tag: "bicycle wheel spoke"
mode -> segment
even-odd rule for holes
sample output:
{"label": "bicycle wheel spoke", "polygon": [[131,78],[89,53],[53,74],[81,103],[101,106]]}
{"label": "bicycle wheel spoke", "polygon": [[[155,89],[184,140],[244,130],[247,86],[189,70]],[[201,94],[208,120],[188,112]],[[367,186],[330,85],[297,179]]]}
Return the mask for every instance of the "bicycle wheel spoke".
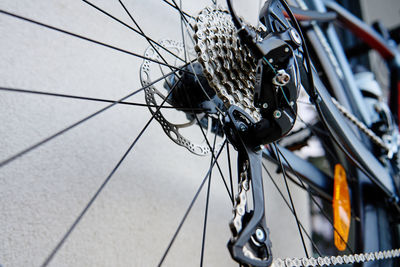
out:
{"label": "bicycle wheel spoke", "polygon": [[[119,102],[116,100],[105,99],[88,97],[72,95],[63,94],[55,93],[40,91],[28,90],[24,89],[12,88],[4,87],[0,87],[0,91],[7,91],[19,93],[37,94],[40,95],[53,96],[65,98],[69,98],[82,100],[111,103],[118,102],[117,104],[128,105],[144,107],[149,107],[156,108],[161,107],[158,105],[150,105],[143,103],[128,102],[122,101]],[[179,109],[193,111],[191,110],[200,111],[206,111],[205,109],[197,108],[183,107],[179,107]],[[162,106],[161,109],[176,109],[176,107],[172,106]]]}
{"label": "bicycle wheel spoke", "polygon": [[289,198],[290,202],[297,225],[298,229],[301,239],[302,244],[307,258],[308,256],[309,258],[309,253],[308,253],[306,245],[304,239],[302,231],[300,226],[299,221],[295,207],[293,201],[292,197],[288,183],[286,175],[286,172],[281,160],[280,157],[279,153],[277,149],[276,143],[274,142],[273,144],[275,148],[278,160],[279,163],[282,170],[283,177],[284,179],[285,185]]}
{"label": "bicycle wheel spoke", "polygon": [[178,12],[182,15],[180,16],[187,22],[188,22],[186,17],[192,18],[194,17],[190,15],[186,12],[180,9],[176,4],[174,5],[169,2],[170,1],[164,0],[162,1],[166,3],[175,9],[179,11]]}
{"label": "bicycle wheel spoke", "polygon": [[[178,6],[174,0],[171,1],[175,4],[174,5],[175,9],[179,12],[181,20],[185,26],[187,33],[188,31],[188,36],[189,36],[193,44],[195,44],[195,42],[192,36],[189,31],[188,26],[189,25],[192,32],[194,32],[194,30],[193,26],[189,23],[187,19],[184,15],[188,13],[182,11]],[[170,3],[164,0],[164,2],[165,2],[171,5]],[[194,19],[194,17],[190,16],[190,17]]]}
{"label": "bicycle wheel spoke", "polygon": [[233,196],[234,192],[233,185],[233,180],[231,164],[230,152],[229,147],[229,143],[227,143],[226,146],[227,150],[226,148],[227,153],[228,165],[229,174],[230,182],[231,195]]}
{"label": "bicycle wheel spoke", "polygon": [[333,221],[332,220],[326,213],[320,205],[316,200],[313,195],[309,188],[310,187],[305,186],[304,182],[302,180],[293,169],[292,167],[281,151],[280,151],[278,147],[276,147],[277,151],[280,155],[283,158],[290,169],[294,174],[298,180],[300,184],[300,186],[304,188],[309,193],[310,197],[313,202],[317,207],[321,213],[328,221],[333,229],[338,235],[342,241],[346,244],[346,247],[352,255],[354,252],[347,243],[342,236],[338,231],[334,225]]}
{"label": "bicycle wheel spoke", "polygon": [[[37,148],[55,138],[65,133],[86,121],[98,115],[116,105],[120,102],[142,91],[146,88],[162,80],[169,75],[177,71],[173,71],[159,78],[147,85],[133,92],[122,98],[103,108],[89,115],[69,126],[48,137],[29,147],[1,162],[0,163],[0,168],[20,157],[29,152]],[[170,92],[169,94],[173,91],[174,87]]]}
{"label": "bicycle wheel spoke", "polygon": [[[266,167],[264,163],[262,163],[263,169],[265,170],[269,177],[272,182],[283,200],[293,215],[294,215],[294,211],[290,205],[288,201],[281,190],[280,189],[270,173]],[[299,222],[300,227],[301,227],[305,234],[312,244],[313,248],[314,248],[319,256],[322,256],[322,254],[315,243],[312,239],[311,235],[307,232],[305,228],[301,222]]]}
{"label": "bicycle wheel spoke", "polygon": [[[205,245],[206,233],[207,225],[208,211],[210,195],[211,182],[212,178],[212,169],[211,169],[208,181],[207,194],[206,199],[206,203],[204,221],[203,225],[202,244],[200,262],[200,267],[204,266],[203,265],[204,255]],[[216,133],[214,137],[213,146],[211,151],[212,153],[210,154],[214,155],[216,142],[217,135]],[[214,157],[212,155],[211,157],[210,163],[210,167],[212,166]]]}
{"label": "bicycle wheel spoke", "polygon": [[[174,232],[173,236],[168,245],[158,265],[156,266],[160,267],[164,261],[166,257],[182,227],[186,219],[189,214],[199,195],[213,168],[223,149],[223,147],[224,146],[221,146],[214,160],[206,174],[201,183],[192,200],[184,214],[184,215],[179,224],[175,232]],[[223,145],[228,141],[225,140]]]}
{"label": "bicycle wheel spoke", "polygon": [[[185,62],[187,59],[186,46],[185,39],[184,34],[185,36],[184,27],[184,22],[182,16],[180,20],[181,33],[183,46],[184,52]],[[182,0],[180,0],[180,8],[182,11]]]}
{"label": "bicycle wheel spoke", "polygon": [[130,55],[143,59],[148,60],[155,63],[169,67],[176,70],[186,71],[181,68],[161,62],[158,61],[133,52],[116,47],[96,40],[77,34],[40,22],[21,16],[13,13],[2,10],[0,10],[0,13],[16,18],[44,27],[49,29],[69,35],[89,42],[97,44],[104,47],[110,48],[117,51]]}
{"label": "bicycle wheel spoke", "polygon": [[[234,202],[233,195],[229,190],[227,183],[220,166],[218,162],[216,162],[217,168],[220,174],[222,180],[226,189],[230,199],[231,199],[232,205]],[[211,151],[213,151],[213,150],[208,140],[203,128],[202,128],[199,120],[195,114],[193,113],[198,125],[207,144]],[[213,152],[212,153],[212,157],[215,158],[215,156]]]}
{"label": "bicycle wheel spoke", "polygon": [[[136,144],[143,134],[147,128],[153,120],[160,109],[160,106],[152,115],[151,117],[137,136],[114,168],[96,192],[82,211],[77,218],[69,228],[57,245],[46,259],[42,265],[43,267],[48,265],[55,255],[59,250],[76,227],[88,210],[90,208],[101,192],[113,176],[116,171],[129,153]],[[160,105],[161,107],[166,102],[166,98]],[[174,88],[173,87],[169,94],[173,92]]]}
{"label": "bicycle wheel spoke", "polygon": [[[214,151],[209,142],[207,136],[202,127],[199,119],[194,112],[194,110],[192,110],[192,113],[196,121],[199,126],[201,132],[205,141],[206,141],[207,145],[210,149],[212,152],[212,157],[214,157],[215,159]],[[216,162],[217,167],[226,189],[233,205],[234,202],[233,195],[234,194],[229,191],[225,178],[218,162]],[[191,103],[189,96],[187,94],[185,95],[188,102],[189,103]],[[220,123],[218,120],[218,123],[216,133],[219,131],[219,127]]]}
{"label": "bicycle wheel spoke", "polygon": [[[158,55],[164,63],[168,63],[167,62],[165,59],[154,45],[150,40],[144,33],[141,28],[136,22],[134,18],[133,18],[131,14],[125,6],[121,0],[118,1],[128,15],[139,30],[142,35],[143,36]],[[170,53],[174,56],[182,61],[184,60],[174,54]],[[157,43],[158,46],[161,47],[162,47],[161,45]],[[186,63],[185,60],[184,62]]]}
{"label": "bicycle wheel spoke", "polygon": [[[145,38],[149,43],[155,50],[158,54],[159,53],[157,49],[153,46],[153,43],[164,50],[169,53],[176,58],[184,62],[180,57],[173,53],[169,50],[165,48],[151,38],[146,35],[145,35],[131,15],[125,7],[121,1],[119,1],[122,6],[124,9],[128,14],[135,24],[137,26],[138,30],[135,29],[119,19],[92,3],[86,0],[80,0],[87,4],[109,17],[138,34],[139,35]],[[166,63],[168,62],[163,61]]]}

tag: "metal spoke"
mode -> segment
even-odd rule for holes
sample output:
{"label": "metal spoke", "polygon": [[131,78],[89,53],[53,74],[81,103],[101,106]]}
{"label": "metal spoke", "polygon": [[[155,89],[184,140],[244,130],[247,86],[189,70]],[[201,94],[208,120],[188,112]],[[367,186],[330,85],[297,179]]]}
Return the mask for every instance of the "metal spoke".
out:
{"label": "metal spoke", "polygon": [[[211,152],[213,158],[215,158],[214,151],[211,146],[208,140],[207,136],[202,127],[199,119],[195,113],[193,109],[192,112],[192,113],[197,123],[198,124],[204,139],[206,142],[212,153]],[[232,204],[234,204],[233,194],[229,191],[225,178],[218,162],[216,162],[218,170],[222,179],[229,196],[231,200]],[[191,101],[190,97],[186,94],[185,95],[188,102],[189,103],[191,103]],[[220,122],[218,120],[218,125],[216,135],[219,129]]]}
{"label": "metal spoke", "polygon": [[[172,71],[174,72],[171,72],[166,75],[159,78],[147,85],[133,92],[122,98],[103,108],[97,111],[67,127],[50,136],[31,146],[12,156],[7,159],[0,162],[0,168],[20,157],[29,152],[37,148],[55,138],[63,134],[79,125],[88,120],[98,115],[114,106],[124,100],[142,91],[146,88],[158,82],[176,71]],[[172,89],[170,93],[173,91]]]}
{"label": "metal spoke", "polygon": [[[193,27],[188,21],[184,15],[188,13],[183,12],[178,6],[174,0],[171,1],[174,3],[174,6],[167,1],[163,1],[174,7],[180,14],[181,20],[184,24],[191,40],[194,45],[195,43],[195,42],[192,36],[189,32],[188,26],[188,24],[193,32],[194,32],[194,28]],[[190,16],[190,17],[194,19],[194,17]]]}
{"label": "metal spoke", "polygon": [[[179,224],[162,257],[158,265],[156,266],[160,267],[164,261],[169,251],[172,246],[184,223],[199,195],[212,170],[223,149],[223,146],[221,146],[220,150],[219,150],[213,163],[207,172],[201,183],[192,200],[184,214],[184,215]],[[224,140],[224,145],[228,141]]]}
{"label": "metal spoke", "polygon": [[120,2],[120,3],[131,18],[132,19],[139,30],[137,30],[127,24],[109,13],[90,2],[86,0],[80,0],[87,4],[104,14],[109,17],[126,27],[143,37],[150,43],[156,51],[158,51],[153,45],[153,43],[157,45],[159,47],[163,49],[175,57],[183,61],[181,58],[162,46],[157,42],[152,39],[143,33],[143,32],[133,19],[132,17],[121,1]]}
{"label": "metal spoke", "polygon": [[[229,190],[228,187],[227,183],[222,171],[218,162],[216,162],[217,168],[220,174],[222,180],[229,196],[231,200],[232,204],[234,204],[234,201],[233,196]],[[208,146],[212,152],[212,157],[215,158],[215,156],[213,152],[212,148],[207,138],[206,134],[201,126],[200,121],[194,113],[193,114],[194,116],[205,140]]]}
{"label": "metal spoke", "polygon": [[19,15],[2,10],[0,10],[0,13],[14,17],[34,24],[42,26],[49,29],[53,30],[72,36],[76,37],[80,39],[88,41],[117,51],[130,55],[143,59],[148,60],[152,62],[172,68],[172,69],[184,71],[183,69],[152,59],[139,54],[110,45],[90,38],[64,30],[61,29],[50,25],[33,20]]}
{"label": "metal spoke", "polygon": [[[285,196],[284,197],[283,193],[278,186],[276,182],[266,167],[264,163],[261,164],[268,175],[270,179],[273,183],[275,187],[284,201],[287,206],[293,215],[294,215],[294,211],[291,207]],[[300,225],[305,234],[312,244],[313,247],[316,251],[319,256],[323,256],[322,255],[315,243],[312,239],[311,235],[307,232],[305,228],[302,224],[303,223],[299,222]]]}
{"label": "metal spoke", "polygon": [[293,201],[288,183],[287,181],[286,172],[283,165],[278,152],[277,147],[275,142],[273,143],[275,148],[277,157],[281,168],[282,169],[282,173],[283,175],[286,188],[289,198],[290,202],[297,225],[298,229],[301,238],[302,244],[307,258],[308,256],[309,258],[309,254],[307,250],[303,235],[301,228],[299,222],[300,224],[297,214]]}
{"label": "metal spoke", "polygon": [[[183,19],[181,16],[180,23],[181,28],[182,44],[183,42],[184,53],[185,61],[187,60],[186,45],[184,35],[185,35],[183,26],[184,22],[183,23]],[[180,0],[180,8],[182,11],[182,0]]]}
{"label": "metal spoke", "polygon": [[231,166],[231,160],[230,155],[229,144],[228,141],[226,145],[227,149],[227,152],[228,166],[230,182],[231,195],[233,196],[234,192],[233,187],[233,178]]}
{"label": "metal spoke", "polygon": [[[151,117],[129,147],[117,164],[110,173],[96,192],[92,197],[85,207],[81,212],[77,218],[69,228],[62,238],[57,244],[50,254],[46,259],[42,265],[44,267],[48,265],[73,231],[86,213],[93,204],[96,199],[101,192],[113,176],[116,171],[129,153],[143,134],[147,128],[153,120],[160,109],[160,107],[152,114]],[[159,105],[161,106],[165,104],[166,99]],[[173,89],[168,93],[171,94],[175,88],[171,88]]]}
{"label": "metal spoke", "polygon": [[[118,1],[128,15],[139,30],[142,35],[147,41],[154,50],[159,56],[162,60],[163,62],[168,63],[165,58],[161,55],[160,50],[159,52],[151,41],[150,43],[150,40],[144,33],[141,28],[128,10],[125,6],[121,0]],[[171,54],[174,56],[182,61],[184,60],[174,54]],[[159,47],[164,47],[162,46],[157,43]],[[185,60],[184,62],[186,63]],[[161,65],[160,68],[161,70]],[[84,1],[86,0],[82,0]],[[167,51],[169,51],[168,49]]]}
{"label": "metal spoke", "polygon": [[184,15],[185,15],[181,9],[180,9],[175,1],[176,0],[172,0],[172,1],[175,6],[176,8],[177,6],[177,10],[180,14],[181,18],[182,18],[184,19],[186,23],[184,24],[189,24],[189,26],[190,26],[192,30],[194,30],[192,26],[190,25],[188,21]]}
{"label": "metal spoke", "polygon": [[[203,227],[202,244],[200,262],[200,267],[204,266],[203,265],[204,256],[205,242],[207,225],[208,213],[209,202],[210,196],[210,192],[212,176],[212,169],[211,169],[208,181],[208,186],[207,190],[206,203],[204,219]],[[216,142],[217,136],[217,134],[216,133],[214,137],[213,146],[211,151],[212,153],[212,155],[214,155]],[[212,166],[213,162],[213,156],[211,156],[210,164],[210,168]]]}
{"label": "metal spoke", "polygon": [[181,15],[186,22],[188,22],[185,16],[190,17],[188,18],[192,18],[194,17],[190,15],[184,11],[179,8],[176,4],[174,5],[173,5],[168,1],[167,0],[163,0],[163,2],[167,3],[169,5],[180,12]]}
{"label": "metal spoke", "polygon": [[[192,113],[197,123],[198,124],[204,139],[206,142],[212,153],[212,157],[216,158],[215,157],[213,150],[208,140],[207,136],[202,127],[199,119],[195,113],[194,114],[194,110],[192,110]],[[220,167],[218,162],[216,162],[218,170],[222,179],[229,196],[231,200],[232,204],[234,204],[233,194],[229,191],[226,181],[226,180]],[[188,102],[189,103],[191,103],[191,101],[188,95],[186,93],[185,95]],[[220,121],[218,121],[218,124],[217,131],[219,130]],[[217,134],[217,132],[215,133]]]}
{"label": "metal spoke", "polygon": [[314,197],[309,187],[305,185],[301,178],[298,175],[293,169],[292,167],[281,151],[280,151],[278,147],[276,147],[277,151],[280,155],[283,158],[290,169],[292,173],[294,173],[300,184],[300,186],[304,188],[309,193],[310,197],[313,202],[318,208],[321,213],[328,221],[331,225],[333,229],[339,236],[342,241],[346,244],[346,247],[352,255],[354,252],[347,243],[342,236],[338,231],[334,225],[333,221],[332,220],[326,213],[315,198]]}
{"label": "metal spoke", "polygon": [[[0,87],[0,91],[7,91],[19,93],[37,94],[40,95],[53,96],[65,98],[69,98],[83,100],[99,102],[111,103],[118,102],[118,104],[137,106],[144,107],[148,107],[157,108],[161,106],[157,105],[150,105],[143,103],[128,102],[122,101],[119,102],[116,100],[105,99],[80,96],[63,94],[55,93],[40,91],[28,90],[24,89],[12,88],[4,87]],[[188,110],[193,111],[191,110],[200,111],[206,111],[205,109],[199,108],[183,107],[179,107],[180,110]],[[165,109],[175,109],[178,107],[170,106],[163,106],[160,108]]]}

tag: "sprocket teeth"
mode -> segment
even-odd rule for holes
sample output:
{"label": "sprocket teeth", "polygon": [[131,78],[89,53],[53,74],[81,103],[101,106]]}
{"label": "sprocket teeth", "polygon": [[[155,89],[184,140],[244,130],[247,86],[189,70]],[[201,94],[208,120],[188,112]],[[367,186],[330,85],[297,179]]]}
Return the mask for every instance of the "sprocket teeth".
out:
{"label": "sprocket teeth", "polygon": [[234,105],[240,108],[250,115],[257,123],[261,117],[258,109],[254,105],[253,101],[254,97],[255,73],[256,66],[255,61],[247,47],[241,45],[240,40],[237,35],[230,15],[227,11],[217,7],[207,7],[201,11],[195,20],[196,22],[194,38],[196,42],[194,48],[197,53],[199,63],[202,65],[204,74],[211,87],[214,89],[227,108]]}

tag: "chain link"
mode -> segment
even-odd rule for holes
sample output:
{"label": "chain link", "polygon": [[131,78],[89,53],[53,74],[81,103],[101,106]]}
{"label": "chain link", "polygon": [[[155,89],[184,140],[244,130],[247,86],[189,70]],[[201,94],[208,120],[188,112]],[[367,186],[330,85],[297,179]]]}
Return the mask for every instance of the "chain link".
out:
{"label": "chain link", "polygon": [[391,249],[393,250],[388,250],[366,253],[346,255],[320,257],[316,258],[312,257],[308,258],[288,258],[282,259],[278,258],[273,261],[272,267],[306,267],[327,266],[331,266],[345,264],[350,264],[388,259],[397,258],[400,256],[400,249]]}
{"label": "chain link", "polygon": [[249,189],[249,184],[250,182],[247,173],[248,167],[248,163],[247,161],[243,167],[243,171],[240,174],[240,180],[238,186],[239,187],[237,195],[235,197],[235,203],[233,209],[234,218],[231,220],[230,225],[231,230],[234,238],[238,236],[238,235],[242,229],[243,223],[243,218],[245,214],[246,210],[247,200],[247,196],[246,194]]}
{"label": "chain link", "polygon": [[332,101],[341,113],[363,132],[365,134],[376,144],[386,151],[390,151],[390,147],[378,136],[363,123],[360,121],[334,98],[332,98]]}

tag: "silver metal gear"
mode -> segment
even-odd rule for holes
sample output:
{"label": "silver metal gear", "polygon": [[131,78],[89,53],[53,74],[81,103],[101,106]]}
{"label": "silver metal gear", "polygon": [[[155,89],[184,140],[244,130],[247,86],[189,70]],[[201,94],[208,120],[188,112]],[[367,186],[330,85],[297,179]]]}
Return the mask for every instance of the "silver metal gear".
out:
{"label": "silver metal gear", "polygon": [[233,105],[238,106],[250,115],[256,122],[260,121],[261,117],[259,110],[254,105],[254,98],[255,74],[256,64],[247,47],[242,45],[237,35],[235,27],[228,12],[219,7],[207,7],[201,11],[197,17],[194,26],[195,33],[194,36],[195,44],[194,48],[197,53],[198,59],[203,68],[203,71],[210,85],[222,100],[227,108]]}

